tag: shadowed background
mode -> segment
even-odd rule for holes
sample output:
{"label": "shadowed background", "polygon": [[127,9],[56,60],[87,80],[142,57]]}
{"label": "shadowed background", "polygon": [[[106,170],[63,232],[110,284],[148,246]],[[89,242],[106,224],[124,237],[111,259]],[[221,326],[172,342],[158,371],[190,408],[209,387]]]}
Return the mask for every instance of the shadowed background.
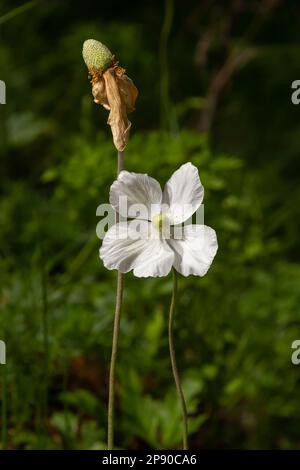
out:
{"label": "shadowed background", "polygon": [[[219,251],[206,278],[179,278],[179,300],[176,315],[175,341],[190,417],[191,448],[300,448],[300,403],[298,395],[300,369],[291,364],[291,342],[300,337],[300,280],[299,201],[300,108],[291,103],[291,82],[300,78],[300,5],[295,1],[166,1],[159,2],[38,1],[34,2],[0,1],[0,79],[7,83],[7,105],[0,105],[1,198],[0,203],[0,337],[7,345],[7,366],[1,366],[1,448],[99,449],[105,446],[108,373],[115,297],[116,272],[107,272],[98,258],[100,243],[95,234],[97,205],[108,201],[108,192],[116,172],[116,157],[105,110],[93,103],[87,71],[81,55],[83,40],[94,37],[109,46],[140,90],[135,113],[131,114],[132,132],[124,160],[127,170],[149,173],[163,184],[175,169],[188,160],[198,167],[205,190],[205,223],[218,231]],[[156,279],[136,279],[129,273],[126,278],[117,375],[116,420],[116,442],[122,449],[179,448],[181,438],[180,413],[170,367],[167,337],[167,317],[172,285],[171,277]]]}

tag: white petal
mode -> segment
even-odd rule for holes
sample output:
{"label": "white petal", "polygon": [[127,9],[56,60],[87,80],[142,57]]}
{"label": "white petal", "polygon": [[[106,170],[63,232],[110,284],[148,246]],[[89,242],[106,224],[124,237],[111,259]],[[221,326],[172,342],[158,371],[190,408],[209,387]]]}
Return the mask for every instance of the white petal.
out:
{"label": "white petal", "polygon": [[[157,277],[166,276],[171,270],[174,260],[174,254],[166,242],[156,237],[151,224],[146,221],[141,221],[123,222],[115,225],[109,229],[104,238],[100,252],[100,256],[106,268],[111,269],[117,269],[124,273],[133,270],[134,275],[138,277]],[[136,231],[136,222],[138,222],[140,230]]]}
{"label": "white petal", "polygon": [[[159,213],[162,199],[162,191],[159,183],[154,178],[150,177],[146,174],[131,173],[123,170],[119,175],[117,180],[112,185],[110,191],[110,203],[116,211],[120,213],[124,217],[129,217],[147,220],[151,220],[155,213]],[[151,205],[155,205],[157,207],[151,207]],[[123,204],[126,200],[126,206]]]}
{"label": "white petal", "polygon": [[215,231],[211,228],[204,225],[189,225],[183,228],[183,237],[179,240],[168,240],[169,245],[171,246],[175,253],[174,268],[184,276],[192,275],[204,276],[207,272],[216,254],[218,247],[217,237]]}
{"label": "white petal", "polygon": [[163,193],[163,203],[170,205],[169,216],[173,224],[177,224],[183,222],[193,215],[196,210],[200,207],[204,196],[204,190],[199,177],[198,169],[189,162],[183,165],[176,171],[173,174],[166,184]]}

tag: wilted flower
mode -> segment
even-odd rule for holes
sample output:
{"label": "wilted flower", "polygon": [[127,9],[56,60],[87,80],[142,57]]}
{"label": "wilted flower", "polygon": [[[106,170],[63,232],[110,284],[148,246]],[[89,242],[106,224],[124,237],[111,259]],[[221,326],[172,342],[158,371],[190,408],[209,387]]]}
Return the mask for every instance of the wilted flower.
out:
{"label": "wilted flower", "polygon": [[130,78],[125,73],[125,69],[119,66],[114,57],[107,47],[100,42],[92,39],[84,41],[83,48],[83,58],[88,68],[91,79],[93,96],[96,103],[102,105],[110,111],[108,120],[108,124],[111,126],[114,143],[118,151],[123,151],[126,145],[128,140],[131,123],[128,119],[127,114],[133,111],[138,93],[137,89]]}
{"label": "wilted flower", "polygon": [[202,203],[204,192],[199,176],[197,168],[189,162],[179,168],[171,177],[166,184],[163,193],[158,182],[146,174],[139,174],[122,171],[111,187],[110,194],[110,202],[114,209],[122,215],[124,200],[127,206],[126,216],[135,220],[120,222],[112,226],[105,235],[100,252],[100,257],[107,269],[116,269],[124,273],[133,270],[134,275],[138,277],[158,277],[167,275],[173,267],[184,276],[192,275],[204,276],[210,267],[218,247],[216,233],[212,228],[204,225],[191,224],[181,227],[179,239],[176,235],[176,226],[185,222],[195,213]]}

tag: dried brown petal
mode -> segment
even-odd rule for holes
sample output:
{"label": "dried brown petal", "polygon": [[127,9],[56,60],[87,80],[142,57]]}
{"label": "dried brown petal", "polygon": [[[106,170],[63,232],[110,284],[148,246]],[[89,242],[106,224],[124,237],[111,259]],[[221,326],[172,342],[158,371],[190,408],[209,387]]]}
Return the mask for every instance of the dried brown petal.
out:
{"label": "dried brown petal", "polygon": [[127,117],[127,113],[126,104],[122,98],[119,88],[119,83],[114,69],[110,68],[104,72],[103,77],[105,82],[107,99],[110,109],[108,123],[111,127],[113,138],[114,143],[118,151],[123,151],[128,141],[131,124]]}
{"label": "dried brown petal", "polygon": [[109,104],[107,99],[106,86],[103,77],[100,77],[94,84],[92,88],[92,92],[94,99],[95,103],[103,105],[106,109],[110,110]]}
{"label": "dried brown petal", "polygon": [[116,64],[102,73],[92,67],[89,70],[92,86],[92,92],[95,103],[100,104],[110,111],[108,121],[108,123],[111,127],[115,146],[119,151],[123,151],[128,141],[131,124],[126,114],[132,112],[135,108],[135,103],[138,93],[137,89],[130,78],[126,75],[124,69]]}
{"label": "dried brown petal", "polygon": [[126,106],[127,113],[134,111],[135,107],[135,103],[138,95],[138,91],[132,81],[128,76],[124,74],[120,77],[118,77],[118,83],[122,99]]}

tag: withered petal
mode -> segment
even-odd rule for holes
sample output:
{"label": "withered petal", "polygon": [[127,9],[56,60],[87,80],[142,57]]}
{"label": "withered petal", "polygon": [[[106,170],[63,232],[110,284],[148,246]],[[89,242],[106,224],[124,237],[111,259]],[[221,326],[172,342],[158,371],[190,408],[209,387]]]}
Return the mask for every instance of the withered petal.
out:
{"label": "withered petal", "polygon": [[104,72],[103,76],[105,83],[107,100],[110,108],[108,123],[111,127],[114,143],[118,151],[123,151],[128,141],[131,124],[127,117],[127,113],[126,104],[122,94],[119,88],[119,82],[116,76],[114,69],[110,68]]}
{"label": "withered petal", "polygon": [[106,89],[105,83],[103,78],[102,77],[98,79],[98,81],[93,84],[92,91],[95,103],[100,104],[106,107],[108,106],[108,102],[107,98]]}
{"label": "withered petal", "polygon": [[133,82],[128,76],[124,74],[123,76],[117,78],[120,91],[122,99],[126,106],[126,109],[128,113],[134,111],[135,107],[135,103],[138,95],[138,91]]}

